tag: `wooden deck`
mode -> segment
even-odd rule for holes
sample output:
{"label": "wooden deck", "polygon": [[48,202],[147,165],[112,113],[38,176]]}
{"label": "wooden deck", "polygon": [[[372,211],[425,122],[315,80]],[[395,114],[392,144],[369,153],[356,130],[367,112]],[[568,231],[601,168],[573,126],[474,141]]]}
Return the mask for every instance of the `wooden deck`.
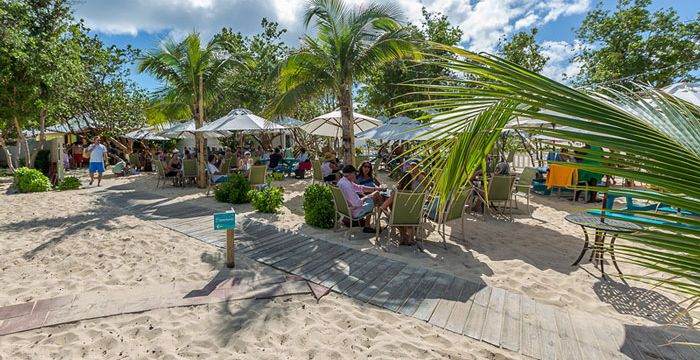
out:
{"label": "wooden deck", "polygon": [[[425,321],[435,326],[536,359],[670,359],[693,360],[700,359],[700,348],[668,343],[673,342],[700,342],[700,332],[673,326],[647,327],[628,325],[604,317],[540,303],[519,294],[488,286],[477,279],[463,279],[450,274],[411,265],[398,261],[257,222],[238,219],[239,223],[236,233],[236,256],[245,256],[280,270],[300,276],[307,280],[329,288],[333,291],[388,310]],[[213,231],[212,209],[188,205],[163,205],[168,200],[152,194],[114,192],[107,197],[116,204],[132,212],[136,215],[218,247],[225,247],[225,233]]]}

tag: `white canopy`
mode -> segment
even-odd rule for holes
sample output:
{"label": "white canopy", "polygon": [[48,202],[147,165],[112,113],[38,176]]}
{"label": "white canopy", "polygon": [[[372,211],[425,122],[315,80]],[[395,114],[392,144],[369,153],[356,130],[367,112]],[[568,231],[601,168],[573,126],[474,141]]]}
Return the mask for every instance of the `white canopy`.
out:
{"label": "white canopy", "polygon": [[[338,138],[342,138],[341,112],[338,110],[317,117],[299,127],[308,133],[314,135],[333,137]],[[383,123],[381,121],[371,117],[357,113],[353,113],[354,120],[353,133],[357,134],[367,130],[375,128]]]}
{"label": "white canopy", "polygon": [[682,82],[680,83],[673,84],[663,88],[662,91],[687,101],[697,106],[700,106],[700,83],[694,83]]}
{"label": "white canopy", "polygon": [[284,130],[285,127],[267,120],[257,115],[246,109],[234,109],[223,117],[194,130],[194,132],[210,132],[233,131],[265,131]]}
{"label": "white canopy", "polygon": [[124,135],[124,137],[137,140],[169,140],[169,138],[156,134],[152,129],[147,128],[145,129],[141,129],[130,132]]}
{"label": "white canopy", "polygon": [[434,129],[431,125],[425,124],[407,117],[398,117],[388,121],[388,122],[372,129],[367,130],[355,135],[359,139],[388,140],[390,141],[399,140],[409,141],[407,140],[418,140],[420,136]]}
{"label": "white canopy", "polygon": [[[159,132],[158,134],[172,139],[193,139],[194,137],[195,125],[194,120],[190,120],[177,123],[170,127]],[[222,132],[218,133],[206,133],[204,137],[210,138],[214,138],[226,136],[231,134],[228,132]]]}

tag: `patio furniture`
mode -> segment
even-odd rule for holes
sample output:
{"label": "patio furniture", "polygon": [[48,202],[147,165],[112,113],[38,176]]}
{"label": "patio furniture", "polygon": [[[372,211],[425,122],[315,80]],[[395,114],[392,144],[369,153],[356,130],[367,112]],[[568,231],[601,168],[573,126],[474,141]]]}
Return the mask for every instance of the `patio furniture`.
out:
{"label": "patio furniture", "polygon": [[[696,230],[700,230],[700,227],[677,222],[661,220],[661,219],[648,218],[643,216],[639,216],[634,214],[627,214],[615,212],[611,212],[607,211],[605,214],[605,218],[611,218],[619,220],[626,220],[630,221],[641,222],[649,226],[670,227],[679,227]],[[595,216],[600,217],[603,211],[595,209],[597,210],[587,210],[586,213]]]}
{"label": "patio furniture", "polygon": [[[418,237],[416,235],[422,228],[424,218],[423,207],[425,200],[425,193],[420,193],[396,191],[391,194],[394,198],[391,212],[390,210],[387,226],[389,229],[387,244],[391,241],[392,229],[399,227],[410,227],[416,230],[413,233],[414,239]],[[374,225],[379,227],[379,221]],[[422,246],[419,247],[422,252]],[[425,240],[421,237],[421,241]]]}
{"label": "patio furniture", "polygon": [[512,221],[512,205],[513,199],[512,195],[513,185],[515,180],[515,176],[504,176],[498,175],[492,177],[488,184],[487,195],[486,199],[493,205],[489,207],[498,211],[498,203],[502,204],[500,207],[500,214],[505,216],[505,211],[507,207],[509,210],[509,217]]}
{"label": "patio furniture", "polygon": [[169,179],[173,179],[177,178],[177,175],[170,176],[166,176],[165,170],[163,164],[160,160],[154,159],[155,166],[156,166],[157,175],[157,179],[156,190],[159,186],[162,179],[164,185],[168,178]]}
{"label": "patio furniture", "polygon": [[[445,209],[440,213],[431,214],[430,207],[426,215],[426,217],[437,224],[438,233],[442,236],[444,249],[447,249],[446,240],[446,222],[459,219],[460,220],[462,240],[466,241],[464,226],[463,215],[465,211],[465,206],[471,192],[471,189],[466,189],[461,191],[457,197],[453,200],[452,196],[448,199],[448,203]],[[435,204],[438,212],[440,209],[439,198],[434,198],[429,203],[429,207]],[[442,225],[442,231],[439,230]]]}
{"label": "patio furniture", "polygon": [[[632,222],[608,218],[606,212],[606,218],[602,220],[600,216],[587,215],[569,215],[564,218],[569,222],[578,225],[583,229],[585,240],[583,248],[577,259],[571,266],[578,265],[587,251],[591,249],[591,256],[589,261],[593,261],[596,267],[599,268],[603,277],[605,276],[604,263],[604,254],[609,251],[612,262],[620,275],[623,275],[616,261],[614,250],[615,240],[619,234],[629,234],[645,228]],[[595,231],[595,235],[593,243],[590,242],[589,235],[587,229],[591,229]],[[610,245],[606,246],[605,242],[607,235],[610,235]]]}
{"label": "patio furniture", "polygon": [[313,175],[312,180],[312,184],[318,183],[323,184],[327,183],[324,180],[321,169],[321,162],[317,160],[313,160],[311,161],[312,165],[312,173]]}
{"label": "patio furniture", "polygon": [[534,167],[526,167],[521,174],[517,180],[513,194],[514,199],[516,208],[518,207],[517,198],[518,195],[525,197],[527,201],[527,207],[528,215],[530,215],[530,195],[532,187],[532,182],[536,175],[537,171]]}
{"label": "patio furniture", "polygon": [[[340,188],[336,186],[329,186],[332,193],[336,216],[335,228],[336,232],[340,227],[340,223],[342,223],[344,219],[348,219],[349,223],[349,228],[352,232],[353,225],[353,221],[358,221],[368,216],[364,215],[361,217],[353,217],[350,209],[346,201]],[[348,232],[348,239],[350,235]]]}
{"label": "patio furniture", "polygon": [[183,162],[182,183],[183,183],[183,185],[186,180],[191,180],[196,183],[197,173],[197,165],[196,160],[192,159],[184,159]]}
{"label": "patio furniture", "polygon": [[252,166],[249,172],[249,181],[252,187],[258,187],[266,183],[266,179],[267,167],[262,165],[258,166]]}

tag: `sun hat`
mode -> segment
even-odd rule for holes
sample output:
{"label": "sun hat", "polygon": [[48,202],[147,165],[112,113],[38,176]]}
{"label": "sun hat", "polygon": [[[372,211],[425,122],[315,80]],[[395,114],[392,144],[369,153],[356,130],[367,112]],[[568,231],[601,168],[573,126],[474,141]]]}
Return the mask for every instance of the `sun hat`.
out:
{"label": "sun hat", "polygon": [[330,161],[335,159],[335,157],[329,152],[324,154],[324,158],[326,161]]}

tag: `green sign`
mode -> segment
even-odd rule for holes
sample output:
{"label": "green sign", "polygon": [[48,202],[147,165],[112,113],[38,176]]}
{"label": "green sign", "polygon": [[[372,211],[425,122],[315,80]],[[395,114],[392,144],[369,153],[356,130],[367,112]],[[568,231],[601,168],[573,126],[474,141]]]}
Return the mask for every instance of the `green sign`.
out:
{"label": "green sign", "polygon": [[231,230],[235,229],[235,212],[228,212],[224,213],[214,213],[214,230]]}

